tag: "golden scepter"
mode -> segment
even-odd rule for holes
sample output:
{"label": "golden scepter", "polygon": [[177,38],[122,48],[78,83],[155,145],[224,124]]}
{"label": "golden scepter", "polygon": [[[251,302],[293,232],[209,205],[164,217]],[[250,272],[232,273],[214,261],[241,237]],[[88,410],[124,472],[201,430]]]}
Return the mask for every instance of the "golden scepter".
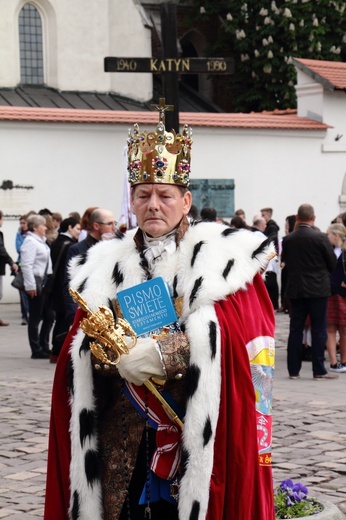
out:
{"label": "golden scepter", "polygon": [[[88,308],[87,303],[80,294],[70,287],[69,291],[71,296],[87,315],[80,323],[80,327],[86,335],[95,339],[96,341],[90,343],[90,348],[95,357],[104,363],[115,366],[119,363],[121,354],[128,354],[131,348],[135,347],[137,340],[137,336],[133,329],[127,320],[119,318],[115,321],[112,311],[107,307],[103,305],[99,307],[97,311],[92,311]],[[165,399],[151,380],[147,380],[144,384],[154,396],[158,399],[169,418],[182,430],[184,429],[184,424],[177,414]],[[129,336],[132,340],[130,347],[125,340],[125,336]],[[107,352],[112,353],[111,357]]]}

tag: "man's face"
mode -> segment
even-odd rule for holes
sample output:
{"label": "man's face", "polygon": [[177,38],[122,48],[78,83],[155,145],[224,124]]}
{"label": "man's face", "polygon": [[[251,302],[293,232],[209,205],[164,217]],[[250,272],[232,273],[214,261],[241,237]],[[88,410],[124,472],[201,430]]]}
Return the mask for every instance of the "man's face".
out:
{"label": "man's face", "polygon": [[270,219],[270,215],[269,212],[263,211],[261,213],[262,218],[264,218],[267,223]]}
{"label": "man's face", "polygon": [[183,216],[188,214],[191,204],[191,193],[187,191],[183,196],[180,190],[177,186],[164,184],[160,185],[150,184],[142,184],[135,187],[132,199],[132,210],[136,217],[139,227],[146,233],[152,237],[157,238],[168,233],[176,228]]}
{"label": "man's face", "polygon": [[22,232],[27,231],[28,227],[27,229],[27,223],[25,219],[21,219],[20,222],[20,228]]}
{"label": "man's face", "polygon": [[116,224],[113,213],[107,210],[100,211],[100,216],[98,221],[93,223],[92,234],[97,240],[101,240],[103,234],[110,233],[115,234],[116,228]]}

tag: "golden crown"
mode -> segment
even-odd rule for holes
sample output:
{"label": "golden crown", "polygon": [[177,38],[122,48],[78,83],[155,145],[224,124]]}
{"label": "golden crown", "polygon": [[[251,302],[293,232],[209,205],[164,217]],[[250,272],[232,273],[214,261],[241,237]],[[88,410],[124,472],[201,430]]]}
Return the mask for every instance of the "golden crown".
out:
{"label": "golden crown", "polygon": [[146,131],[140,132],[138,124],[134,124],[133,128],[129,130],[128,145],[128,179],[131,186],[144,183],[165,184],[172,184],[187,187],[190,181],[190,170],[192,135],[192,130],[188,125],[184,125],[183,131],[177,134],[173,129],[170,133],[165,131],[165,111],[174,109],[172,105],[165,105],[165,98],[160,98],[159,105],[152,105],[151,108],[159,111],[159,122],[156,127],[156,132],[152,131]]}

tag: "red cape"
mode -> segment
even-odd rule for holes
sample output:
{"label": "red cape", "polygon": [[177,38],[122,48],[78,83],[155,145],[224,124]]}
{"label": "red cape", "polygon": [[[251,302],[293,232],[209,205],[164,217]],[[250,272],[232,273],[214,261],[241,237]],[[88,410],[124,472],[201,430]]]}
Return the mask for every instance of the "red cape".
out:
{"label": "red cape", "polygon": [[218,425],[215,441],[214,462],[212,477],[207,520],[274,520],[273,484],[271,466],[260,466],[259,461],[255,399],[248,354],[245,345],[255,338],[261,336],[274,336],[275,318],[267,291],[261,278],[258,274],[246,291],[238,291],[234,296],[230,296],[224,301],[217,302],[215,307],[222,334],[221,346],[222,368],[221,398]]}
{"label": "red cape", "polygon": [[[270,520],[274,519],[273,490],[271,466],[259,466],[256,424],[255,395],[251,377],[249,360],[245,345],[258,336],[274,336],[274,316],[269,298],[261,277],[257,275],[247,291],[240,291],[223,301],[217,302],[215,306],[222,334],[221,346],[222,366],[222,378],[220,412],[215,441],[215,451],[207,520]],[[78,329],[83,312],[79,310],[72,328],[59,356],[53,388],[50,427],[46,496],[44,520],[69,520],[68,513],[70,496],[69,481],[70,451],[70,439],[69,430],[70,416],[67,368],[71,341]]]}
{"label": "red cape", "polygon": [[74,322],[61,350],[56,368],[53,386],[48,453],[48,459],[46,489],[44,520],[69,520],[68,512],[70,499],[69,476],[69,472],[71,456],[71,449],[69,427],[71,414],[69,404],[69,392],[68,375],[69,353],[71,342],[74,336],[78,330],[80,321],[84,315],[83,311],[78,309]]}

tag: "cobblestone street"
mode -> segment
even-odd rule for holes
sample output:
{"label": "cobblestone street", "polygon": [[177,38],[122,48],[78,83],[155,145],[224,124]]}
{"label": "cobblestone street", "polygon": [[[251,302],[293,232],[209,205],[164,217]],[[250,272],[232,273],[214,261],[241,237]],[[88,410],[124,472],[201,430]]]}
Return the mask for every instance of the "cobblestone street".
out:
{"label": "cobblestone street", "polygon": [[[285,478],[300,481],[309,488],[309,495],[331,501],[346,513],[346,374],[341,374],[337,380],[314,381],[312,377],[311,362],[304,362],[300,380],[289,380],[286,368],[286,347],[289,319],[286,315],[277,314],[277,362],[274,387],[273,415],[274,419],[273,463],[275,485]],[[1,432],[0,463],[0,519],[12,520],[21,519],[29,520],[42,518],[43,511],[51,388],[55,367],[46,360],[31,360],[26,327],[21,325],[19,305],[2,305],[0,307],[0,318],[10,322],[10,326],[0,328],[0,410]]]}

